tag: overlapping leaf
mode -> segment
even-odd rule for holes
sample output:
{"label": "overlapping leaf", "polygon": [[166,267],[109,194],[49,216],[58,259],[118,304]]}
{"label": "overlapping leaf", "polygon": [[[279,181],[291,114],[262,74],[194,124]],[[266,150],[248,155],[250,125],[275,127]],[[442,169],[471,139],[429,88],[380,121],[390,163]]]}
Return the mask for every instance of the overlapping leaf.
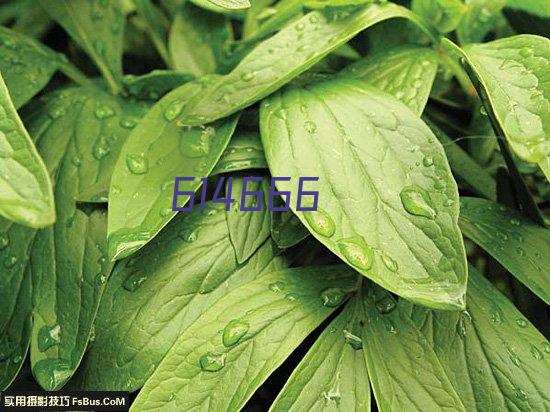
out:
{"label": "overlapping leaf", "polygon": [[[313,235],[334,253],[363,274],[395,293],[417,302],[437,308],[454,309],[462,307],[467,273],[461,235],[458,229],[458,193],[442,148],[427,126],[408,108],[390,96],[357,80],[343,78],[320,83],[287,89],[264,101],[261,110],[261,133],[271,173],[276,176],[291,176],[291,182],[279,182],[278,189],[292,192],[291,207]],[[318,176],[319,203],[317,212],[296,212],[298,179],[302,176]]]}

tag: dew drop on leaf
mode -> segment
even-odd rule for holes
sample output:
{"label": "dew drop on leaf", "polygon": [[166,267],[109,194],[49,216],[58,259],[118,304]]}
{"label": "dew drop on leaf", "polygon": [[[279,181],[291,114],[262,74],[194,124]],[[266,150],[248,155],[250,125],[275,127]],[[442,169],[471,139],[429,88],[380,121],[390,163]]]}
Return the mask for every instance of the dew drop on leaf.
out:
{"label": "dew drop on leaf", "polygon": [[527,399],[527,397],[526,392],[519,388],[515,388],[514,390],[514,394],[516,398],[522,401],[526,401]]}
{"label": "dew drop on leaf", "polygon": [[395,309],[396,305],[395,301],[391,296],[387,295],[381,299],[377,301],[376,300],[375,306],[377,310],[380,314],[387,314],[391,312]]}
{"label": "dew drop on leaf", "polygon": [[226,358],[226,354],[219,354],[211,352],[207,352],[200,357],[199,362],[200,366],[203,371],[216,372],[222,369],[225,365]]}
{"label": "dew drop on leaf", "polygon": [[271,291],[275,292],[279,292],[283,290],[285,286],[285,283],[281,281],[277,281],[272,283],[268,286]]}
{"label": "dew drop on leaf", "polygon": [[434,163],[433,157],[429,155],[425,155],[423,159],[423,164],[425,167],[429,167],[433,165]]}
{"label": "dew drop on leaf", "polygon": [[252,81],[255,77],[255,72],[246,72],[248,73],[244,73],[241,75],[241,79],[246,82]]}
{"label": "dew drop on leaf", "polygon": [[313,134],[316,132],[317,128],[317,126],[315,122],[311,121],[306,121],[304,125],[306,129],[309,134]]}
{"label": "dew drop on leaf", "polygon": [[437,214],[427,191],[416,185],[406,186],[401,192],[400,196],[402,204],[405,210],[412,215],[421,216],[432,219],[436,217]]}
{"label": "dew drop on leaf", "polygon": [[109,118],[115,115],[115,111],[109,106],[108,105],[104,105],[99,107],[95,110],[95,115],[97,119],[102,120],[108,118]]}
{"label": "dew drop on leaf", "polygon": [[100,286],[105,284],[107,280],[107,276],[102,273],[101,273],[96,276],[96,285]]}
{"label": "dew drop on leaf", "polygon": [[327,288],[321,292],[320,296],[323,306],[330,307],[336,307],[340,305],[343,301],[345,297],[345,292],[340,288]]}
{"label": "dew drop on leaf", "polygon": [[292,302],[297,300],[299,296],[293,293],[288,293],[290,294],[286,294],[284,298],[285,300],[290,301]]}
{"label": "dew drop on leaf", "polygon": [[181,112],[183,108],[184,104],[184,102],[176,99],[168,105],[164,112],[164,116],[166,120],[171,121],[175,120]]}
{"label": "dew drop on leaf", "polygon": [[502,324],[503,322],[503,317],[502,312],[500,308],[496,306],[493,306],[490,311],[490,317],[492,322],[496,324]]}
{"label": "dew drop on leaf", "polygon": [[12,255],[10,255],[5,257],[3,262],[3,266],[8,269],[14,267],[16,264],[18,260],[16,256]]}
{"label": "dew drop on leaf", "polygon": [[1,234],[0,237],[0,250],[3,250],[7,248],[9,244],[9,239],[7,235],[5,234]]}
{"label": "dew drop on leaf", "polygon": [[127,277],[123,283],[123,287],[127,290],[131,292],[135,291],[147,280],[147,276],[138,271],[131,274]]}
{"label": "dew drop on leaf", "polygon": [[128,118],[124,118],[126,119],[122,119],[119,123],[122,128],[127,129],[132,129],[136,126],[136,122],[135,120]]}
{"label": "dew drop on leaf", "polygon": [[532,344],[530,351],[530,352],[532,355],[536,360],[540,360],[543,359],[543,355],[541,351],[536,347],[533,345]]}
{"label": "dew drop on leaf", "polygon": [[147,173],[149,168],[147,159],[141,155],[131,154],[126,155],[126,164],[130,172],[134,174],[143,174]]}
{"label": "dew drop on leaf", "polygon": [[325,237],[330,237],[334,234],[335,230],[335,224],[332,218],[325,211],[321,209],[317,209],[316,211],[308,211],[304,212],[304,217],[312,229],[317,233]]}
{"label": "dew drop on leaf", "polygon": [[244,335],[248,332],[249,328],[249,324],[245,322],[237,320],[233,320],[227,324],[223,331],[222,337],[222,341],[225,347],[229,347],[234,345],[238,343]]}
{"label": "dew drop on leaf", "polygon": [[341,252],[352,265],[360,269],[367,270],[371,268],[373,261],[373,253],[362,237],[358,236],[350,238],[338,240],[338,246]]}
{"label": "dew drop on leaf", "polygon": [[197,240],[197,232],[195,228],[187,228],[181,230],[178,235],[181,239],[188,243],[191,243]]}
{"label": "dew drop on leaf", "polygon": [[362,339],[358,336],[345,329],[343,331],[343,335],[345,340],[354,350],[358,350],[362,349],[363,343],[362,344]]}
{"label": "dew drop on leaf", "polygon": [[37,380],[44,388],[49,391],[59,389],[70,377],[73,371],[69,362],[61,359],[50,358],[41,360],[34,365],[33,369],[33,373]]}
{"label": "dew drop on leaf", "polygon": [[527,322],[526,320],[522,318],[518,318],[517,320],[516,318],[516,323],[519,327],[523,328],[527,327]]}
{"label": "dew drop on leaf", "polygon": [[96,160],[100,160],[107,156],[110,152],[110,146],[108,141],[106,137],[102,135],[100,136],[99,136],[94,145],[92,151],[93,156]]}
{"label": "dew drop on leaf", "polygon": [[40,352],[43,352],[55,345],[59,344],[60,340],[60,332],[61,330],[60,325],[56,325],[52,326],[44,325],[39,329],[37,339],[37,345]]}
{"label": "dew drop on leaf", "polygon": [[550,354],[550,343],[546,341],[542,343],[542,345],[544,352]]}
{"label": "dew drop on leaf", "polygon": [[381,257],[382,261],[386,267],[386,268],[392,272],[396,272],[398,269],[398,263],[387,254],[386,253],[382,253]]}

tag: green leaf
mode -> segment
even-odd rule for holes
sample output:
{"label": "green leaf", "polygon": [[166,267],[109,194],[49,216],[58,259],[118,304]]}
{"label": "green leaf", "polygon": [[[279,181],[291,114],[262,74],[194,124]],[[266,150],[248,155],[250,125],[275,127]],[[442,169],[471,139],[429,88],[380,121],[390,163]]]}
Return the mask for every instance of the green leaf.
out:
{"label": "green leaf", "polygon": [[[232,290],[207,310],[179,336],[173,347],[147,382],[132,406],[133,411],[158,410],[164,408],[178,410],[190,410],[201,407],[206,401],[211,410],[240,410],[255,391],[265,380],[320,323],[325,319],[353,288],[356,281],[355,273],[344,266],[322,266],[290,269],[269,273]],[[340,300],[325,306],[324,294],[337,292]]]}
{"label": "green leaf", "polygon": [[406,9],[396,5],[390,3],[383,5],[371,5],[350,13],[334,11],[315,11],[308,14],[294,24],[286,27],[269,39],[261,43],[243,59],[239,65],[230,73],[209,84],[202,92],[189,99],[178,115],[178,119],[185,124],[196,125],[207,123],[227,116],[254,103],[272,93],[293,78],[304,72],[324,57],[344,44],[362,30],[379,22],[390,18],[401,17],[416,21],[415,16]]}
{"label": "green leaf", "polygon": [[[271,212],[271,235],[277,246],[283,249],[291,247],[297,244],[306,238],[309,234],[308,229],[303,225],[298,217],[289,211],[290,212]],[[284,204],[281,200],[280,205]]]}
{"label": "green leaf", "polygon": [[392,298],[387,294],[379,294],[365,302],[365,327],[363,333],[364,354],[367,360],[369,375],[380,412],[403,410],[544,410],[549,402],[547,387],[549,380],[549,359],[546,355],[550,349],[550,343],[522,315],[518,310],[471,266],[467,299],[467,312],[446,312],[434,311],[400,300],[397,304],[389,305],[387,300]]}
{"label": "green leaf", "polygon": [[262,144],[258,134],[250,132],[237,132],[233,137],[211,174],[212,175],[252,169],[267,169],[267,164],[264,153]]}
{"label": "green leaf", "polygon": [[496,182],[493,177],[474,160],[469,155],[466,151],[465,151],[432,122],[427,122],[431,129],[442,144],[453,173],[465,182],[477,193],[491,200],[496,200],[497,196],[497,191]]}
{"label": "green leaf", "polygon": [[0,214],[8,219],[20,224],[36,228],[51,225],[55,220],[54,202],[51,183],[46,168],[22,122],[11,100],[7,87],[0,75],[0,171]]}
{"label": "green leaf", "polygon": [[341,314],[329,324],[294,371],[269,411],[328,411],[332,410],[351,411],[370,411],[370,390],[366,365],[361,348],[360,329],[358,322],[358,312],[361,308],[356,299],[349,303]]}
{"label": "green leaf", "polygon": [[20,108],[42,89],[46,86],[52,76],[61,65],[61,61],[57,54],[45,46],[31,38],[4,27],[0,27],[0,53],[2,57],[0,60],[0,71],[10,92],[11,97],[15,108]]}
{"label": "green leaf", "polygon": [[96,325],[96,337],[79,372],[76,386],[89,390],[135,390],[142,386],[182,332],[188,329],[202,313],[237,287],[258,277],[267,271],[276,270],[286,266],[282,257],[275,257],[274,247],[268,241],[243,265],[238,265],[230,240],[224,212],[220,205],[207,204],[206,212],[196,211],[178,216],[155,240],[129,259],[118,263],[107,285],[98,314]]}
{"label": "green leaf", "polygon": [[209,0],[188,0],[192,3],[200,8],[220,14],[227,15],[238,20],[242,20],[247,10],[239,9],[229,9],[215,4]]}
{"label": "green leaf", "polygon": [[232,38],[231,28],[228,21],[224,16],[203,10],[186,2],[180,9],[174,20],[169,35],[168,46],[173,67],[177,70],[191,73],[197,76],[216,72],[218,61],[226,51],[227,42]]}
{"label": "green leaf", "polygon": [[504,12],[511,26],[519,33],[526,33],[537,34],[546,37],[550,36],[550,4],[545,0],[508,0]]}
{"label": "green leaf", "polygon": [[483,41],[485,37],[495,26],[500,18],[502,9],[506,4],[508,0],[466,0],[466,11],[460,23],[457,28],[457,34],[461,43],[474,43]]}
{"label": "green leaf", "polygon": [[53,1],[39,0],[42,7],[55,21],[61,25],[80,47],[82,47],[93,60],[111,88],[115,93],[120,91],[120,82],[122,75],[122,57],[125,17],[118,7],[118,2],[113,0],[98,2],[91,2],[87,0],[59,0]]}
{"label": "green leaf", "polygon": [[428,99],[434,81],[438,66],[438,57],[436,52],[430,48],[412,47],[405,47],[368,56],[354,63],[346,68],[343,73],[364,81],[394,96],[408,106],[416,113],[420,115],[423,111]]}
{"label": "green leaf", "polygon": [[27,264],[28,251],[32,246],[36,230],[16,224],[0,217],[0,390],[5,390],[17,375],[26,356],[31,332],[32,318],[32,281]]}
{"label": "green leaf", "polygon": [[[75,148],[72,159],[78,178],[78,187],[74,194],[76,200],[84,202],[106,202],[111,177],[116,160],[127,137],[148,108],[148,104],[129,101],[113,96],[97,88],[88,88],[74,87],[52,93],[44,100],[30,107],[26,116],[29,120],[29,131],[40,147],[44,140],[49,146],[42,148],[41,153],[47,164],[51,175],[55,174],[61,156],[66,155],[64,150],[51,151],[50,147],[57,145],[65,147],[74,141]],[[48,143],[55,140],[57,143]]]}
{"label": "green leaf", "polygon": [[141,16],[144,21],[145,29],[158,52],[166,64],[170,65],[171,61],[167,48],[167,40],[168,36],[166,27],[168,23],[160,10],[149,0],[133,0],[137,13]]}
{"label": "green leaf", "polygon": [[261,208],[259,211],[240,211],[241,206],[252,207],[256,207],[258,199],[254,196],[246,196],[244,204],[241,205],[241,194],[245,188],[243,186],[243,178],[239,177],[233,177],[232,190],[232,196],[236,198],[230,209],[226,214],[226,217],[231,240],[239,263],[246,261],[266,240],[270,234],[270,213],[268,209],[269,184],[265,179],[261,182],[255,181],[248,181],[246,191],[259,191],[262,193]]}
{"label": "green leaf", "polygon": [[466,9],[463,3],[459,0],[412,0],[411,8],[413,12],[417,14],[429,22],[442,33],[447,33],[453,31],[458,25]]}
{"label": "green leaf", "polygon": [[[179,176],[196,177],[195,181],[179,184],[180,191],[195,191],[201,186],[201,177],[208,177],[224,151],[235,129],[238,116],[234,116],[206,126],[192,128],[177,122],[174,114],[185,101],[202,90],[202,82],[192,82],[174,90],[154,105],[129,136],[120,154],[113,173],[110,192],[109,215],[109,258],[120,259],[130,255],[154,237],[176,214],[172,209],[172,202],[174,195],[174,177]],[[189,197],[182,197],[185,203]]]}
{"label": "green leaf", "polygon": [[482,199],[462,197],[461,202],[460,228],[465,236],[469,238],[483,248],[518,279],[548,304],[550,304],[550,280],[545,273],[545,268],[550,267],[550,232],[526,219],[519,213],[504,206]]}
{"label": "green leaf", "polygon": [[314,212],[296,212],[296,197],[292,198],[290,206],[314,236],[340,258],[385,288],[418,303],[441,309],[462,308],[467,275],[464,250],[458,224],[458,194],[443,149],[427,126],[407,107],[389,95],[353,79],[342,78],[299,88],[290,88],[265,100],[261,108],[260,122],[262,139],[271,173],[275,176],[290,176],[293,180],[278,184],[278,190],[287,190],[296,195],[299,176],[319,176],[317,187],[319,194],[318,210]]}
{"label": "green leaf", "polygon": [[147,74],[139,76],[129,75],[125,76],[123,80],[124,86],[127,92],[132,96],[140,99],[153,100],[157,100],[172,90],[182,85],[195,79],[195,75],[168,70],[153,70]]}
{"label": "green leaf", "polygon": [[249,8],[251,5],[249,0],[207,0],[211,3],[217,6],[224,8],[233,10],[234,9],[242,9]]}
{"label": "green leaf", "polygon": [[547,66],[550,55],[550,40],[532,35],[520,35],[487,43],[467,46],[464,50],[475,73],[483,88],[481,97],[488,112],[492,115],[516,154],[524,160],[532,163],[545,164],[550,156],[550,87]]}

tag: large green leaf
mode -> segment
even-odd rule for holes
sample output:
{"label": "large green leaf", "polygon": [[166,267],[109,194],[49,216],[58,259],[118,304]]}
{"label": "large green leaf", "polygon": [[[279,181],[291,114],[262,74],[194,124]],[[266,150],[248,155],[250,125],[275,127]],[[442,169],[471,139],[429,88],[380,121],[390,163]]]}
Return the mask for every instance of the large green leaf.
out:
{"label": "large green leaf", "polygon": [[[224,151],[234,131],[237,121],[236,115],[203,127],[189,127],[177,122],[174,114],[182,104],[194,94],[201,93],[203,83],[199,81],[186,84],[170,93],[154,105],[129,136],[120,154],[113,174],[109,198],[109,255],[111,259],[119,259],[130,255],[154,237],[176,214],[172,209],[175,177],[195,177],[195,181],[182,183],[179,187],[180,191],[195,191],[201,186],[201,177],[208,177]],[[175,100],[175,94],[180,98]]]}
{"label": "large green leaf", "polygon": [[550,344],[522,315],[518,310],[471,266],[468,286],[467,312],[444,312],[428,310],[400,299],[397,305],[386,292],[376,294],[365,301],[365,325],[363,335],[364,351],[375,397],[380,411],[473,410],[547,410],[550,404],[548,393],[550,364],[548,355]]}
{"label": "large green leaf", "polygon": [[260,138],[257,133],[245,132],[237,132],[233,137],[211,174],[213,175],[251,169],[267,169],[267,164]]}
{"label": "large green leaf", "polygon": [[113,91],[117,93],[120,89],[120,80],[122,76],[122,57],[125,17],[119,9],[118,1],[112,0],[97,1],[92,2],[87,0],[39,0],[40,4],[51,17],[64,28],[79,46],[83,48],[93,60]]}
{"label": "large green leaf", "polygon": [[230,240],[224,212],[219,205],[208,204],[205,213],[197,211],[177,217],[154,241],[129,259],[118,263],[107,285],[98,314],[96,325],[96,337],[80,370],[77,386],[90,390],[135,390],[142,386],[182,332],[188,329],[203,312],[238,286],[259,276],[266,271],[282,268],[284,264],[283,258],[275,256],[274,247],[267,241],[244,265],[238,265]]}
{"label": "large green leaf", "polygon": [[219,58],[224,54],[227,41],[231,38],[231,29],[228,21],[224,16],[206,11],[190,4],[184,4],[176,16],[170,30],[168,45],[172,64],[174,69],[191,73],[198,76],[216,72]]}
{"label": "large green leaf", "polygon": [[[383,5],[371,5],[352,12],[328,10],[311,12],[293,24],[286,27],[269,39],[261,43],[243,59],[231,73],[214,81],[179,108],[178,120],[185,124],[196,125],[210,122],[227,116],[267,96],[298,75],[308,69],[328,54],[344,44],[362,30],[379,22],[390,18],[401,17],[416,21],[415,16],[405,8],[390,3]],[[181,98],[180,93],[173,96],[174,102]]]}
{"label": "large green leaf", "polygon": [[501,11],[506,4],[508,0],[466,0],[466,11],[457,28],[457,34],[461,43],[472,43],[481,42],[498,21],[501,15]]}
{"label": "large green leaf", "polygon": [[14,105],[17,109],[27,102],[47,84],[52,76],[62,63],[57,54],[42,44],[24,35],[4,27],[0,27],[0,52],[2,57],[0,60],[0,72],[4,79],[9,90]]}
{"label": "large green leaf", "polygon": [[32,318],[32,281],[27,264],[29,250],[32,246],[36,230],[21,226],[0,217],[0,390],[5,390],[11,383],[19,371],[26,356],[31,332]]}
{"label": "large green leaf", "polygon": [[[278,189],[292,192],[291,207],[314,236],[342,259],[366,276],[393,292],[419,303],[442,309],[462,308],[467,274],[462,238],[457,224],[459,208],[457,187],[452,177],[443,149],[427,126],[406,106],[389,95],[353,79],[341,79],[287,89],[263,102],[260,119],[262,139],[271,172],[274,176],[291,176],[291,182],[279,182]],[[300,176],[318,176],[319,205],[316,212],[296,212],[297,185]]]}
{"label": "large green leaf", "polygon": [[36,228],[51,225],[55,219],[54,202],[51,183],[45,166],[37,151],[10,98],[9,92],[0,74],[0,211],[1,215],[19,224]]}
{"label": "large green leaf", "polygon": [[164,410],[191,410],[206,405],[212,410],[239,411],[253,393],[265,380],[292,352],[308,334],[312,332],[345,298],[346,292],[351,292],[356,282],[356,273],[344,266],[323,266],[289,269],[269,273],[234,289],[204,312],[182,333],[137,397],[132,407],[133,411]]}
{"label": "large green leaf", "polygon": [[360,60],[347,67],[343,73],[350,75],[391,94],[411,108],[414,112],[420,115],[423,111],[428,99],[434,81],[438,66],[438,57],[436,52],[430,48],[412,47],[405,47],[375,54]]}
{"label": "large green leaf", "polygon": [[517,155],[528,162],[540,164],[539,165],[550,180],[550,73],[546,67],[550,58],[550,40],[542,37],[530,35],[520,35],[483,44],[470,45],[464,49],[468,57],[468,61],[482,85],[482,97],[487,110],[495,120]]}
{"label": "large green leaf", "polygon": [[363,356],[359,320],[359,312],[362,308],[359,300],[353,299],[339,316],[330,323],[311,348],[292,374],[269,411],[370,411],[370,389],[366,364]]}
{"label": "large green leaf", "polygon": [[479,245],[498,261],[519,280],[523,283],[548,304],[550,304],[550,280],[545,271],[550,267],[550,231],[535,224],[525,218],[518,212],[493,202],[482,199],[462,197],[461,202],[461,214],[459,224],[464,235]]}
{"label": "large green leaf", "polygon": [[454,30],[458,25],[466,9],[461,0],[412,0],[411,9],[420,16],[433,25],[442,33],[447,33]]}
{"label": "large green leaf", "polygon": [[242,211],[240,207],[254,208],[258,206],[258,201],[257,196],[247,196],[244,203],[242,203],[241,195],[244,189],[242,177],[233,177],[232,184],[232,196],[235,200],[232,204],[229,211],[226,212],[226,217],[231,240],[239,263],[246,261],[266,240],[270,234],[270,213],[268,209],[269,184],[265,177],[263,182],[255,181],[249,181],[246,190],[250,192],[254,191],[262,193],[261,208],[259,211]]}

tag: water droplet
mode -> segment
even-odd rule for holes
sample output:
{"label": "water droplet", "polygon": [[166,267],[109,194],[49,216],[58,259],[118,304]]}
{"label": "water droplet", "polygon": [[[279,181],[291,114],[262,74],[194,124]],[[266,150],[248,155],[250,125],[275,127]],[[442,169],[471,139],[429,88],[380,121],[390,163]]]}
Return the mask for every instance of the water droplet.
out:
{"label": "water droplet", "polygon": [[424,84],[423,80],[419,79],[418,79],[413,82],[413,86],[417,89],[421,88]]}
{"label": "water droplet", "polygon": [[182,110],[184,105],[184,102],[180,100],[173,100],[168,106],[164,112],[164,116],[166,120],[171,121],[175,120],[178,117]]}
{"label": "water droplet", "polygon": [[515,218],[511,218],[513,219],[510,219],[510,224],[516,226],[520,226],[520,224],[521,224],[519,220]]}
{"label": "water droplet", "polygon": [[181,239],[188,243],[191,243],[197,240],[197,232],[196,228],[192,227],[193,228],[185,228],[180,231],[178,235]]}
{"label": "water droplet", "polygon": [[6,234],[2,234],[1,236],[0,234],[0,250],[2,250],[6,249],[9,244],[9,239],[7,235]]}
{"label": "water droplet", "polygon": [[395,334],[397,333],[397,330],[395,326],[392,321],[388,319],[385,323],[385,327],[386,331],[390,333]]}
{"label": "water droplet", "polygon": [[127,290],[131,292],[135,291],[147,280],[147,276],[138,271],[131,274],[127,277],[123,283],[123,287]]}
{"label": "water droplet", "polygon": [[345,292],[340,288],[327,288],[321,292],[320,296],[323,306],[330,307],[336,307],[340,305],[343,301],[345,297]]}
{"label": "water droplet", "polygon": [[373,261],[373,253],[362,237],[358,236],[355,237],[339,240],[338,245],[341,252],[351,264],[362,270],[367,270],[371,268]]}
{"label": "water droplet", "polygon": [[122,128],[127,129],[132,129],[136,126],[137,122],[133,119],[127,118],[123,118],[119,123]]}
{"label": "water droplet", "polygon": [[376,308],[380,314],[387,314],[391,312],[395,309],[396,305],[395,301],[391,296],[387,295],[386,296],[376,302],[375,305]]}
{"label": "water droplet", "polygon": [[434,219],[437,214],[433,207],[433,205],[428,192],[417,185],[412,185],[404,188],[400,194],[401,201],[405,210],[409,213],[414,215]]}
{"label": "water droplet", "polygon": [[59,106],[55,106],[48,111],[48,116],[53,120],[55,120],[65,115],[65,113],[66,113],[64,108]]}
{"label": "water droplet", "polygon": [[458,335],[463,339],[465,338],[467,333],[465,321],[467,320],[467,321],[471,322],[471,318],[470,314],[466,311],[463,311],[459,316],[459,318],[456,325],[456,330]]}
{"label": "water droplet", "polygon": [[207,352],[207,353],[201,356],[199,362],[200,366],[203,371],[216,372],[222,369],[225,365],[226,358],[227,354],[219,354],[211,352]]}
{"label": "water droplet", "polygon": [[282,120],[286,120],[286,112],[284,108],[280,108],[276,110],[275,109],[274,116]]}
{"label": "water droplet", "polygon": [[283,290],[285,286],[285,283],[281,281],[277,281],[277,282],[272,283],[268,286],[271,291],[275,292],[279,292]]}
{"label": "water droplet", "polygon": [[295,28],[297,31],[301,31],[305,28],[305,24],[301,22],[297,24],[296,24]]}
{"label": "water droplet", "polygon": [[509,358],[514,365],[518,367],[522,366],[521,365],[521,361],[517,354],[512,350],[509,347],[507,350],[509,357]]}
{"label": "water droplet", "polygon": [[319,208],[315,211],[308,211],[304,212],[304,217],[313,230],[317,233],[325,237],[330,237],[334,234],[335,230],[335,224],[332,218],[322,209]]}
{"label": "water droplet", "polygon": [[543,355],[541,351],[533,345],[531,345],[530,353],[535,359],[539,360],[543,359]]}
{"label": "water droplet", "polygon": [[514,390],[514,394],[518,400],[525,401],[527,400],[527,396],[526,394],[523,390],[519,388],[515,388]]}
{"label": "water droplet", "polygon": [[527,58],[532,57],[534,54],[534,49],[530,47],[524,47],[526,48],[522,48],[519,53],[522,57]]}
{"label": "water droplet", "polygon": [[317,128],[317,126],[315,122],[311,121],[306,121],[304,125],[306,129],[309,134],[313,134],[316,132]]}
{"label": "water droplet", "polygon": [[516,323],[520,328],[524,328],[527,327],[528,324],[526,320],[521,318],[517,318],[519,319],[516,319]]}
{"label": "water droplet", "polygon": [[384,253],[382,253],[381,257],[382,261],[384,264],[390,271],[395,272],[398,270],[398,265],[396,261],[391,258],[388,254]]}
{"label": "water droplet", "polygon": [[110,146],[108,141],[106,137],[102,135],[100,136],[99,136],[95,143],[93,147],[92,152],[93,155],[96,160],[100,160],[107,156],[110,152]]}
{"label": "water droplet", "polygon": [[358,336],[352,333],[345,329],[343,331],[343,335],[345,340],[354,350],[358,350],[362,349],[362,339]]}
{"label": "water droplet", "polygon": [[222,337],[222,341],[225,347],[229,347],[234,345],[238,343],[244,335],[248,332],[249,328],[249,324],[238,320],[233,320],[227,324],[223,331]]}
{"label": "water droplet", "polygon": [[15,364],[19,364],[23,359],[23,356],[20,354],[15,354],[12,358],[12,362]]}
{"label": "water droplet", "polygon": [[315,24],[319,22],[319,18],[315,15],[311,15],[309,19],[309,21],[313,24]]}
{"label": "water droplet", "polygon": [[434,163],[433,157],[428,155],[426,155],[423,159],[423,164],[425,167],[429,167],[433,165]]}
{"label": "water droplet", "polygon": [[444,203],[443,201],[444,206],[449,207],[453,205],[454,205],[455,201],[452,199],[448,199],[450,198],[446,199],[445,199]]}
{"label": "water droplet", "polygon": [[59,389],[72,376],[73,370],[69,362],[59,359],[52,358],[41,360],[34,365],[33,369],[33,373],[36,379],[45,390],[50,391]]}
{"label": "water droplet", "polygon": [[72,157],[71,161],[74,166],[78,167],[80,166],[82,161],[80,156],[78,155],[76,155]]}
{"label": "water droplet", "polygon": [[487,116],[488,114],[486,109],[485,106],[481,105],[479,111],[480,111],[480,114],[484,115],[482,116]]}
{"label": "water droplet", "polygon": [[95,111],[95,114],[96,118],[101,120],[104,119],[111,117],[115,115],[115,111],[109,106],[106,105],[98,107]]}
{"label": "water droplet", "polygon": [[5,257],[3,263],[4,267],[8,269],[14,267],[16,264],[18,260],[16,256],[12,255],[10,255]]}
{"label": "water droplet", "polygon": [[100,286],[105,284],[107,280],[107,276],[102,273],[101,273],[96,276],[96,285],[99,286]]}
{"label": "water droplet", "polygon": [[502,324],[503,322],[503,315],[501,309],[497,306],[493,306],[490,311],[490,317],[492,322],[496,324]]}
{"label": "water droplet", "polygon": [[251,71],[251,72],[244,73],[241,75],[241,79],[246,82],[252,81],[255,77],[255,72]]}
{"label": "water droplet", "polygon": [[51,347],[59,344],[60,340],[60,332],[61,330],[60,325],[55,325],[51,327],[46,325],[44,325],[39,329],[37,339],[37,345],[40,352],[44,352]]}
{"label": "water droplet", "polygon": [[550,343],[546,341],[541,343],[543,344],[542,345],[544,352],[550,354]]}
{"label": "water droplet", "polygon": [[126,155],[126,164],[130,172],[134,174],[143,174],[147,173],[148,169],[148,160],[141,155],[131,154]]}

